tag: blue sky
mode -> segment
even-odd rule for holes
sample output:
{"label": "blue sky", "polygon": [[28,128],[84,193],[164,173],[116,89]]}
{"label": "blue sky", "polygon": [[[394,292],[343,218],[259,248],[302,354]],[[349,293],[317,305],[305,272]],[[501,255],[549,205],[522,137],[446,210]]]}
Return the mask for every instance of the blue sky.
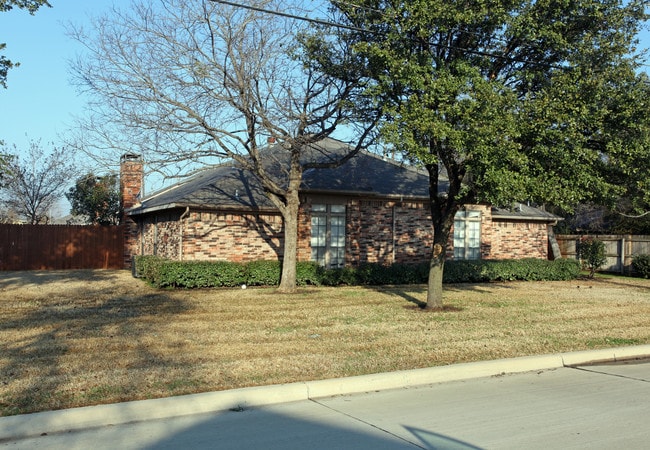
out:
{"label": "blue sky", "polygon": [[11,12],[0,13],[0,41],[8,44],[2,54],[14,62],[20,62],[20,66],[9,71],[7,89],[0,88],[0,139],[9,145],[16,144],[19,148],[25,148],[30,140],[41,140],[43,144],[51,142],[60,143],[59,135],[63,134],[73,121],[73,115],[82,114],[84,100],[69,83],[69,61],[79,50],[80,46],[66,35],[65,26],[70,22],[80,25],[87,23],[90,16],[100,14],[114,5],[129,5],[131,0],[51,0],[52,8],[41,8],[32,17],[28,12],[14,8]]}
{"label": "blue sky", "polygon": [[[120,7],[129,7],[131,0],[51,0],[52,8],[41,8],[33,17],[23,10],[15,9],[10,12],[0,14],[0,41],[8,45],[2,54],[13,61],[20,61],[20,66],[9,71],[7,90],[0,88],[0,139],[10,145],[16,144],[19,148],[26,148],[29,140],[39,140],[43,143],[53,142],[58,145],[60,141],[59,137],[73,123],[73,116],[83,114],[84,99],[69,82],[69,67],[68,60],[80,51],[80,46],[66,35],[66,24],[71,22],[77,25],[87,24],[89,17],[103,14],[113,5]],[[642,37],[642,47],[650,47],[650,35],[646,32]]]}

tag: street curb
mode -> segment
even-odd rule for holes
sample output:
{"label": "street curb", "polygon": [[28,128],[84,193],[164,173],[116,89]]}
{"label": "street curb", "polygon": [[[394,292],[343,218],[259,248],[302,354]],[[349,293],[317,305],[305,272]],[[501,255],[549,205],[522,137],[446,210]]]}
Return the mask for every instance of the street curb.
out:
{"label": "street curb", "polygon": [[626,347],[504,359],[366,375],[352,377],[237,389],[157,399],[144,400],[4,417],[0,417],[0,441],[14,440],[46,434],[59,433],[91,428],[204,413],[233,410],[341,395],[427,385],[444,382],[552,369],[598,362],[609,362],[650,357],[650,344]]}

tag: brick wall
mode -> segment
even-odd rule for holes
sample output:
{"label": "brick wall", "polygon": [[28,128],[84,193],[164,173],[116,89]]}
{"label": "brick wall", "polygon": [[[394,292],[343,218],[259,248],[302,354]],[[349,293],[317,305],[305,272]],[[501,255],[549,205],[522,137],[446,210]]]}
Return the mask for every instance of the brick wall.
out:
{"label": "brick wall", "polygon": [[[140,223],[142,234],[139,243],[138,254],[155,254],[173,259],[181,259],[188,260],[229,260],[233,261],[276,260],[282,256],[282,220],[279,213],[251,214],[198,211],[192,211],[180,222],[181,210],[148,218]],[[351,266],[366,262],[387,264],[394,263],[415,263],[429,261],[433,234],[427,205],[423,202],[407,202],[355,198],[347,200],[346,219],[346,263]],[[521,258],[526,257],[547,258],[547,224],[499,220],[492,217],[490,208],[482,205],[473,205],[469,208],[481,210],[481,258],[488,259]],[[299,212],[298,240],[298,261],[307,261],[311,259],[311,199],[305,198]],[[450,259],[453,255],[453,229],[447,252]],[[321,204],[327,200],[317,200]]]}
{"label": "brick wall", "polygon": [[430,215],[424,203],[412,202],[406,203],[394,201],[368,200],[351,200],[348,204],[348,219],[347,224],[348,238],[348,264],[355,265],[366,262],[373,263],[390,264],[394,262],[403,263],[416,263],[428,260],[433,238]]}
{"label": "brick wall", "polygon": [[280,214],[251,214],[205,212],[191,212],[184,222],[183,233],[183,260],[228,260],[232,261],[277,260],[281,255],[283,242],[282,229],[282,220]]}
{"label": "brick wall", "polygon": [[526,258],[533,258],[548,259],[548,225],[545,223],[540,223],[516,221],[493,220],[491,227],[491,252],[484,258],[495,259]]}
{"label": "brick wall", "polygon": [[395,262],[400,263],[417,263],[429,261],[431,254],[431,250],[433,243],[433,231],[431,223],[431,215],[429,211],[428,206],[423,203],[401,203],[396,206],[396,255]]}

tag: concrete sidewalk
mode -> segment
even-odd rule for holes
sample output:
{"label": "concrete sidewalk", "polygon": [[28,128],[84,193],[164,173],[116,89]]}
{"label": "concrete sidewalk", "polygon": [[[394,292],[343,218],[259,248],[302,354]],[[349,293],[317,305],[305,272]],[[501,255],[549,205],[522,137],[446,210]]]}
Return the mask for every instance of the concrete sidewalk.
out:
{"label": "concrete sidewalk", "polygon": [[0,442],[47,434],[66,432],[99,427],[221,411],[246,409],[254,407],[343,395],[429,385],[444,382],[544,370],[602,362],[612,362],[650,357],[650,345],[626,347],[506,359],[369,375],[336,379],[314,381],[240,389],[149,400],[138,401],[38,413],[0,418]]}

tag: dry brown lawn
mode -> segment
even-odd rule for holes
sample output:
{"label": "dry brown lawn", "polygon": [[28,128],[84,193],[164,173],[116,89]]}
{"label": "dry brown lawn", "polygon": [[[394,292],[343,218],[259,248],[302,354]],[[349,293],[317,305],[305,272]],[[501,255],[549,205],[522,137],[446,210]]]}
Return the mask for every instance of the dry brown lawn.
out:
{"label": "dry brown lawn", "polygon": [[650,343],[650,280],[606,276],[589,281],[447,285],[445,297],[446,311],[427,313],[416,306],[425,299],[424,286],[388,287],[305,288],[292,295],[279,295],[272,289],[167,291],[154,289],[124,271],[59,271],[53,272],[0,272],[0,416],[12,414],[252,386],[337,377],[518,356]]}

